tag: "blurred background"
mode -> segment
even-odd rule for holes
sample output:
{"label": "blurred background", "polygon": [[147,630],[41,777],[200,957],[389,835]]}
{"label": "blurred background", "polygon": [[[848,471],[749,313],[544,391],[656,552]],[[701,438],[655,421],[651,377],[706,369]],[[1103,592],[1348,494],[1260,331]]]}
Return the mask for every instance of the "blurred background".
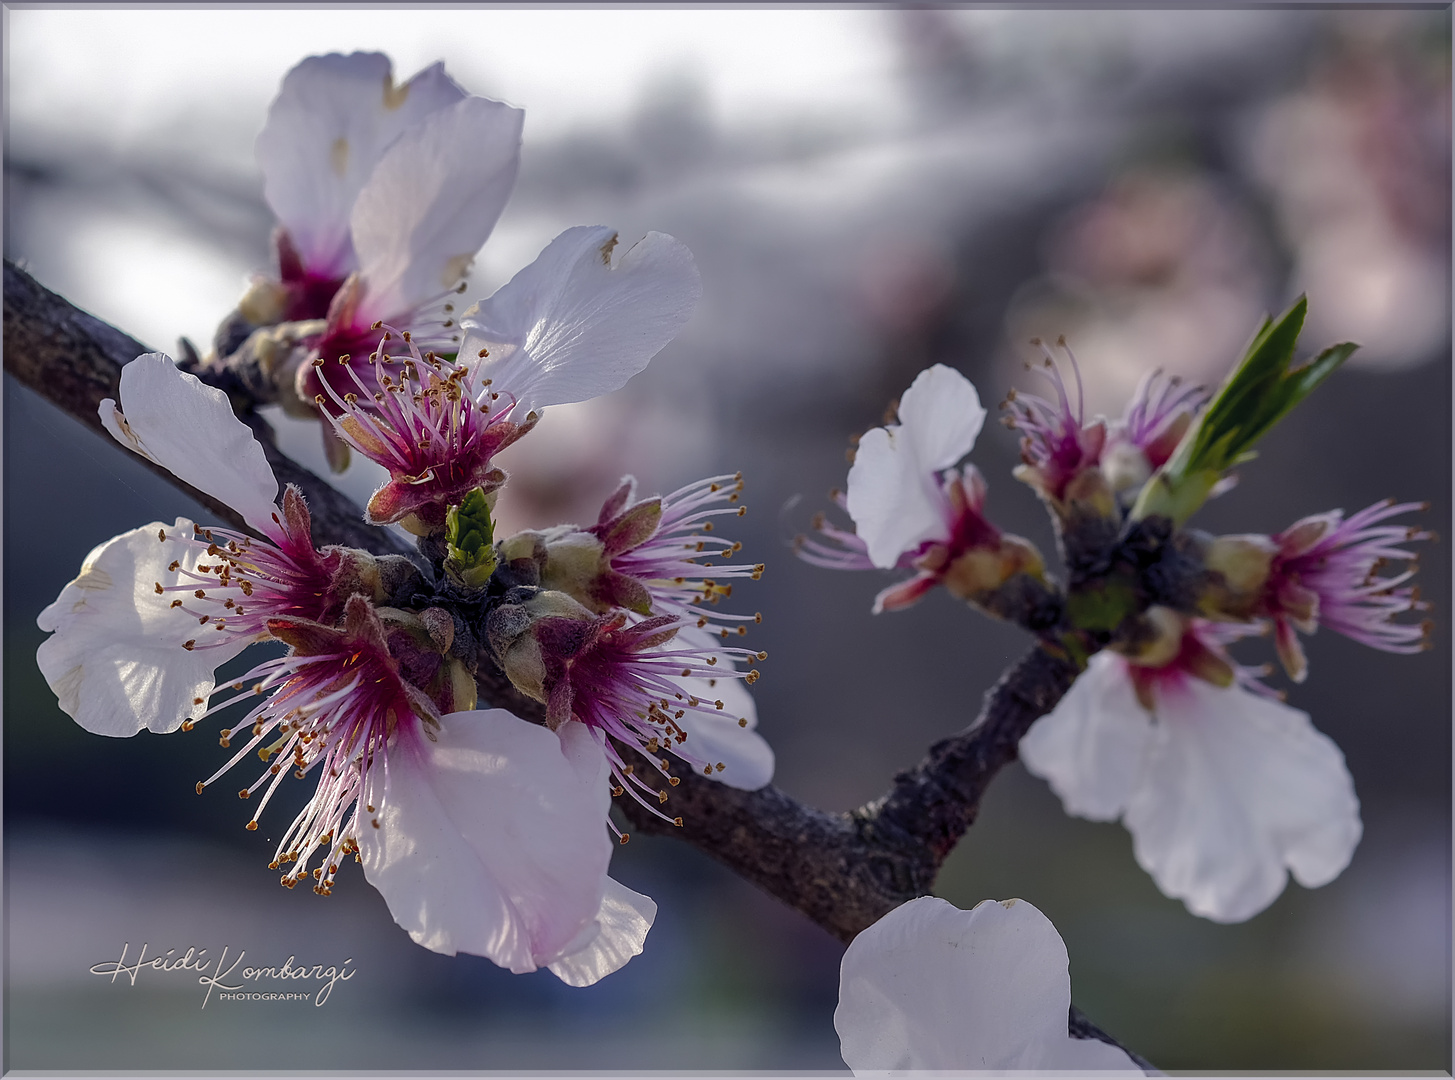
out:
{"label": "blurred background", "polygon": [[[930,362],[949,363],[975,380],[988,406],[1023,384],[1029,336],[1066,334],[1081,360],[1090,410],[1114,414],[1151,367],[1215,383],[1264,313],[1309,292],[1308,350],[1351,337],[1365,348],[1263,444],[1263,456],[1196,523],[1214,532],[1275,531],[1306,514],[1393,498],[1432,501],[1421,524],[1450,536],[1450,20],[1449,11],[674,11],[6,10],[5,252],[51,288],[161,350],[184,334],[201,345],[271,255],[253,142],[283,73],[310,52],[388,50],[400,81],[439,58],[466,89],[526,108],[525,150],[517,189],[471,280],[484,297],[574,223],[671,232],[696,253],[706,292],[695,319],[640,377],[608,399],[551,410],[536,434],[511,449],[504,529],[591,518],[622,473],[659,492],[707,474],[743,470],[750,509],[735,535],[768,573],[733,599],[765,616],[754,641],[772,654],[754,691],[784,790],[832,811],[858,806],[976,713],[982,694],[1028,641],[937,594],[907,613],[870,617],[882,576],[833,574],[795,561],[788,545],[846,476],[845,449]],[[58,710],[34,663],[37,613],[76,572],[87,551],[118,531],[200,509],[7,376],[4,388],[6,1067],[26,1069],[842,1069],[832,1022],[841,947],[824,932],[681,843],[641,837],[617,852],[612,873],[661,905],[645,954],[587,991],[414,947],[358,873],[346,871],[332,899],[277,888],[269,843],[222,793],[193,794],[220,752],[207,736],[107,740],[83,732]],[[1450,563],[1444,541],[1428,547],[1420,577],[1437,619],[1433,651],[1407,658],[1365,650],[1327,632],[1310,640],[1311,681],[1286,690],[1344,750],[1362,802],[1366,834],[1349,870],[1325,889],[1290,888],[1268,911],[1237,927],[1194,919],[1135,866],[1124,829],[1066,818],[1051,792],[1016,765],[1001,775],[937,889],[960,906],[1019,895],[1046,911],[1068,942],[1075,1000],[1092,1018],[1164,1069],[1450,1069]],[[129,947],[247,949],[250,962],[354,962],[327,1005],[201,1002],[191,978],[144,971],[132,987],[87,973]],[[1018,452],[1011,433],[989,426],[975,452],[998,524],[1053,546],[1036,499],[1008,476]],[[322,470],[316,431],[276,417],[284,447]],[[375,478],[357,465],[337,482],[364,498]],[[1272,659],[1267,642],[1252,641],[1239,659]]]}

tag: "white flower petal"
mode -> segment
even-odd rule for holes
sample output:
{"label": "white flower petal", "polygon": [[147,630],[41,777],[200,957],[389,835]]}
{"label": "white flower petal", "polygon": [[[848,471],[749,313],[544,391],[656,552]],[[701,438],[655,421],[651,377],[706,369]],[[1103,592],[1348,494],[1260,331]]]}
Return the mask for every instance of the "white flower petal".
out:
{"label": "white flower petal", "polygon": [[1153,737],[1152,718],[1138,702],[1123,659],[1106,653],[1096,654],[1053,711],[1036,721],[1019,743],[1019,755],[1027,770],[1046,781],[1062,800],[1067,813],[1097,821],[1117,820],[1125,809],[1143,773],[1143,758]]}
{"label": "white flower petal", "polygon": [[942,364],[936,364],[920,373],[902,397],[897,409],[902,437],[914,440],[918,462],[927,470],[944,470],[956,464],[971,452],[987,416],[974,385],[960,373]]}
{"label": "white flower petal", "polygon": [[860,538],[865,542],[870,560],[879,568],[893,568],[902,554],[914,549],[925,540],[939,540],[948,537],[948,504],[931,471],[921,465],[913,441],[904,436],[900,426],[870,429],[861,439],[847,481],[846,504]]}
{"label": "white flower petal", "polygon": [[658,906],[650,898],[629,889],[608,877],[600,910],[586,944],[569,950],[564,955],[546,966],[568,985],[580,987],[591,985],[625,965],[630,959],[642,952],[646,936],[655,918]]}
{"label": "white flower petal", "polygon": [[1059,934],[1042,913],[1025,901],[983,902],[967,913],[935,897],[921,897],[898,907],[853,939],[842,960],[839,1003],[834,1018],[845,1062],[856,1072],[896,1070],[998,1070],[1048,1067],[1137,1071],[1125,1053],[1106,1054],[1103,1044],[1073,1039],[1067,1034],[1070,993],[1067,952]]}
{"label": "white flower petal", "polygon": [[1158,692],[1156,733],[1147,755],[1143,779],[1124,816],[1137,860],[1167,895],[1182,899],[1193,913],[1221,922],[1240,922],[1262,911],[1283,891],[1288,866],[1302,884],[1312,888],[1333,880],[1347,865],[1362,833],[1358,801],[1341,752],[1329,738],[1315,729],[1306,713],[1240,688],[1220,689],[1193,678],[1179,690]]}
{"label": "white flower petal", "polygon": [[179,370],[169,357],[159,352],[141,355],[123,367],[119,386],[124,417],[119,417],[110,398],[102,402],[100,413],[104,425],[121,444],[171,471],[178,478],[237,510],[250,525],[275,539],[282,534],[275,503],[279,487],[261,447],[246,424],[235,415],[226,394]]}
{"label": "white flower petal", "polygon": [[469,360],[488,350],[480,372],[493,380],[493,390],[516,396],[521,413],[546,406],[585,400],[620,388],[661,350],[689,320],[701,295],[700,278],[689,250],[672,236],[650,232],[612,263],[611,256],[617,237],[611,228],[572,227],[554,239],[535,261],[489,298],[470,310],[460,324],[468,331],[459,356]]}
{"label": "white flower petal", "polygon": [[952,466],[970,452],[987,416],[974,385],[953,369],[937,364],[921,372],[903,396],[898,409],[900,424],[869,430],[860,441],[847,482],[846,505],[875,567],[894,567],[901,556],[928,540],[943,540],[950,534],[949,505],[936,473]]}
{"label": "white flower petal", "polygon": [[[161,530],[190,534],[193,523],[182,517],[171,527],[156,521],[100,544],[87,555],[79,574],[36,619],[41,629],[54,634],[39,647],[36,661],[63,710],[89,732],[126,738],[145,728],[157,732],[175,731],[185,719],[201,717],[214,686],[214,670],[250,643],[235,635],[227,637],[198,624],[197,617],[170,606],[171,595],[156,595],[155,584],[174,577],[166,568],[174,559],[194,568],[203,550],[158,539]],[[226,645],[188,651],[182,645],[188,640],[227,640]]]}
{"label": "white flower petal", "polygon": [[442,64],[434,64],[401,87],[394,87],[389,57],[375,52],[308,57],[287,73],[256,144],[266,200],[287,231],[306,268],[319,276],[343,278],[356,267],[349,229],[350,210],[386,149],[404,132],[427,115],[464,98],[466,93],[446,75]]}
{"label": "white flower petal", "polygon": [[523,112],[496,101],[472,96],[434,112],[399,137],[383,155],[354,204],[350,226],[364,287],[356,321],[397,320],[456,286],[492,230],[510,194],[518,171]]}
{"label": "white flower petal", "polygon": [[[741,679],[729,677],[711,679],[678,677],[673,679],[686,693],[708,703],[723,702],[723,709],[705,713],[689,710],[678,721],[688,736],[683,748],[713,765],[712,778],[728,786],[743,790],[757,790],[771,782],[776,762],[772,747],[755,731],[758,721],[754,699]],[[690,624],[679,630],[677,640],[687,647],[709,651],[721,643],[721,638]],[[714,768],[719,762],[725,767],[721,772]]]}
{"label": "white flower petal", "polygon": [[610,799],[605,754],[596,746],[597,765],[591,768],[586,744],[571,731],[562,739],[501,709],[446,714],[434,742],[416,735],[401,738],[389,749],[386,788],[369,796],[381,800],[378,829],[365,829],[359,839],[365,876],[384,897],[396,921],[419,945],[448,955],[469,951],[516,972],[527,972],[559,955],[600,912],[612,845],[605,824]]}
{"label": "white flower petal", "polygon": [[[713,765],[712,778],[730,787],[749,791],[756,790],[771,782],[775,767],[775,755],[770,745],[755,730],[757,723],[755,703],[740,679],[732,678],[715,679],[680,678],[675,680],[688,693],[707,703],[723,701],[723,710],[706,713],[689,710],[677,721],[688,735],[683,748]],[[746,726],[740,725],[739,719],[747,720]],[[720,772],[714,766],[724,764]]]}

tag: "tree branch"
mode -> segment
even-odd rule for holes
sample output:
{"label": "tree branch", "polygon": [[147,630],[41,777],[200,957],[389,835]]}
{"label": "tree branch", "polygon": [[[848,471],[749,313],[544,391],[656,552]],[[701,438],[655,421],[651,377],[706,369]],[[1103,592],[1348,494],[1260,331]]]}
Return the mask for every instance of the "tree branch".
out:
{"label": "tree branch", "polygon": [[[754,792],[740,791],[689,772],[669,792],[669,809],[684,820],[680,830],[623,797],[622,807],[640,832],[677,835],[802,913],[845,942],[906,900],[931,892],[941,864],[975,818],[985,788],[1002,767],[1015,759],[1019,740],[1033,722],[1054,707],[1076,677],[1075,665],[1038,645],[1021,658],[987,694],[979,717],[964,731],[934,745],[917,768],[898,774],[887,794],[850,813],[833,814],[805,805],[771,785]],[[5,369],[76,419],[103,433],[97,410],[102,398],[118,398],[121,367],[148,348],[48,290],[7,260],[4,269]],[[364,524],[359,506],[277,450],[270,427],[243,401],[235,401],[261,443],[279,481],[298,485],[310,504],[315,545],[343,544],[382,554],[411,554],[390,533]],[[521,694],[502,674],[482,667],[477,676],[482,698],[539,724],[544,707]],[[153,469],[235,527],[246,528],[236,511],[153,465]],[[1072,1007],[1069,1026],[1072,1035],[1118,1044]],[[648,776],[654,767],[628,746],[618,748]]]}
{"label": "tree branch", "polygon": [[[805,805],[771,786],[752,792],[739,791],[690,772],[670,791],[666,809],[684,820],[680,830],[626,798],[620,800],[627,817],[643,832],[678,835],[785,902],[846,942],[902,902],[931,892],[941,864],[976,816],[982,795],[995,773],[1015,758],[1018,741],[1034,721],[1054,706],[1075,678],[1075,668],[1036,647],[1020,659],[987,694],[980,714],[965,731],[935,744],[917,768],[898,774],[889,793],[847,814],[830,814]],[[637,754],[638,773],[651,776],[653,767]]]}

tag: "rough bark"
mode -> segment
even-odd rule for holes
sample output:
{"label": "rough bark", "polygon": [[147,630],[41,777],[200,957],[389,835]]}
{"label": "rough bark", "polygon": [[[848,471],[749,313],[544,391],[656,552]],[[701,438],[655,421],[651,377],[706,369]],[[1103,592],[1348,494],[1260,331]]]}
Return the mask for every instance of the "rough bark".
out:
{"label": "rough bark", "polygon": [[[917,767],[897,775],[884,796],[848,813],[828,813],[806,805],[771,785],[755,792],[740,791],[685,771],[670,793],[668,808],[684,822],[679,829],[623,797],[622,808],[640,832],[676,835],[801,912],[844,942],[908,899],[930,893],[941,864],[975,818],[984,790],[1001,768],[1015,759],[1019,739],[1036,719],[1052,709],[1074,680],[1077,668],[1056,651],[1033,647],[989,690],[978,718],[962,732],[935,744]],[[7,260],[4,281],[5,369],[67,413],[101,433],[97,408],[103,397],[117,398],[121,366],[150,349],[41,286]],[[346,544],[379,553],[408,553],[390,533],[363,524],[362,510],[324,481],[278,451],[267,423],[237,400],[281,483],[298,484],[310,504],[315,544]],[[518,692],[501,673],[482,670],[477,677],[482,699],[540,723],[543,707]],[[153,467],[231,525],[246,527],[234,510]],[[1119,1044],[1073,1008],[1068,1021],[1071,1035]],[[638,755],[642,770],[652,767]]]}

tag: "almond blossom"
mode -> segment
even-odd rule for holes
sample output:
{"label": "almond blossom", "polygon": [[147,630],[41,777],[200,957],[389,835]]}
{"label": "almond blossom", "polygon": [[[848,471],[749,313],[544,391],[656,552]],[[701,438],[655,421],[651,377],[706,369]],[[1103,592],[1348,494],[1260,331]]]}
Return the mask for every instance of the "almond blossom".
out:
{"label": "almond blossom", "polygon": [[[953,369],[937,364],[919,374],[896,406],[899,423],[869,430],[859,441],[847,482],[848,494],[834,493],[835,501],[854,521],[853,533],[837,528],[820,517],[814,524],[823,540],[800,536],[795,547],[805,561],[836,569],[912,567],[935,547],[945,548],[956,533],[982,533],[991,527],[978,516],[985,492],[983,477],[970,465],[962,473],[952,468],[971,452],[987,416],[974,385]],[[926,582],[919,593],[935,582],[931,574],[915,579]],[[876,599],[876,612],[886,607],[886,593]],[[894,605],[905,607],[916,595]]]}
{"label": "almond blossom", "polygon": [[[378,340],[373,325],[381,320],[410,330],[424,347],[450,353],[459,348],[460,333],[454,317],[455,297],[465,289],[464,277],[503,209],[518,171],[522,111],[482,98],[468,97],[433,112],[397,138],[383,154],[350,210],[350,232],[358,266],[331,298],[325,328],[314,348],[320,357],[347,370],[351,363],[368,379],[374,372],[366,357]],[[320,380],[336,381],[335,365],[317,369],[304,364],[298,370],[296,391],[303,401],[312,402],[321,389]]]}
{"label": "almond blossom", "polygon": [[424,532],[443,524],[445,509],[477,486],[489,493],[505,481],[492,456],[532,429],[544,406],[581,401],[619,389],[666,345],[689,320],[701,295],[700,278],[689,250],[669,235],[650,233],[612,261],[618,234],[605,227],[574,227],[554,239],[533,263],[462,319],[466,339],[453,362],[432,351],[431,339],[412,326],[373,328],[366,375],[359,363],[339,364],[322,355],[311,364],[317,386],[312,401],[331,418],[340,440],[389,470],[391,478],[369,501],[369,520],[378,523],[415,519]]}
{"label": "almond blossom", "polygon": [[[771,779],[773,758],[765,743],[751,729],[748,711],[734,717],[732,710],[752,702],[746,693],[725,690],[735,680],[750,684],[759,678],[758,670],[740,671],[737,663],[767,658],[765,652],[722,647],[673,614],[636,618],[618,608],[597,616],[566,592],[516,586],[491,610],[486,627],[490,648],[515,687],[546,706],[546,725],[554,727],[576,720],[595,733],[611,766],[614,796],[628,795],[656,816],[680,826],[683,821],[659,810],[680,781],[663,753],[669,752],[703,775],[725,774],[731,759],[734,768],[731,785],[756,790]],[[661,778],[654,782],[625,760],[612,740],[640,750]]]}
{"label": "almond blossom", "polygon": [[264,180],[264,196],[279,222],[275,237],[284,303],[281,320],[324,318],[337,287],[361,266],[350,226],[353,208],[392,144],[431,115],[468,97],[438,62],[401,85],[395,85],[390,58],[377,52],[307,57],[286,74],[255,147]]}
{"label": "almond blossom", "polygon": [[[763,564],[718,563],[742,548],[715,530],[715,520],[743,516],[741,475],[710,477],[663,497],[637,500],[630,476],[605,502],[596,524],[586,529],[568,525],[516,534],[497,545],[506,580],[517,584],[487,626],[497,657],[518,688],[547,705],[549,723],[571,717],[651,755],[667,750],[704,775],[742,790],[757,790],[772,780],[774,752],[756,731],[756,709],[745,687],[758,679],[758,671],[742,669],[767,653],[726,645],[762,617],[720,611],[719,602],[731,596],[733,580],[760,578]],[[662,797],[624,762],[615,759],[618,793]],[[667,758],[656,758],[657,770],[674,786]]]}
{"label": "almond blossom", "polygon": [[[293,341],[332,359],[368,349],[370,325],[381,318],[414,327],[434,344],[457,346],[453,299],[464,287],[463,277],[499,217],[518,171],[522,111],[466,93],[436,64],[396,87],[389,58],[376,52],[308,57],[287,74],[256,145],[266,200],[277,216],[278,279],[259,277],[217,334],[217,351],[229,354],[254,328],[298,322],[297,332],[276,343],[293,351]],[[299,379],[298,399],[309,403],[318,389],[317,378],[294,358],[263,360],[279,381]],[[286,407],[299,407],[290,389],[281,399]]]}
{"label": "almond blossom", "polygon": [[874,613],[908,607],[937,585],[945,584],[956,596],[973,601],[1017,572],[1042,573],[1041,559],[1029,543],[1000,531],[983,513],[988,486],[974,465],[954,468],[972,450],[987,414],[972,383],[954,370],[938,364],[920,373],[897,406],[899,423],[869,430],[860,440],[848,478],[847,495],[834,497],[855,523],[852,534],[817,518],[815,525],[820,538],[799,537],[795,548],[803,560],[834,569],[913,568],[917,576],[883,590],[875,599]]}
{"label": "almond blossom", "polygon": [[[1395,617],[1428,608],[1415,588],[1403,584],[1413,578],[1416,555],[1402,545],[1432,538],[1432,533],[1408,526],[1379,523],[1428,506],[1384,500],[1346,518],[1341,510],[1305,517],[1271,538],[1254,535],[1217,537],[1207,545],[1206,561],[1222,578],[1208,600],[1221,612],[1234,618],[1271,620],[1278,654],[1292,680],[1303,682],[1309,666],[1297,632],[1311,634],[1321,625],[1361,643],[1385,652],[1411,654],[1428,648],[1429,623],[1397,623]],[[1390,562],[1403,562],[1409,567],[1394,575],[1380,575],[1379,570]]]}
{"label": "almond blossom", "polygon": [[1132,836],[1134,856],[1166,895],[1182,900],[1192,913],[1219,922],[1241,922],[1261,912],[1283,892],[1289,871],[1305,888],[1332,882],[1348,864],[1362,833],[1358,801],[1341,751],[1300,711],[1282,703],[1256,681],[1255,674],[1228,661],[1223,644],[1257,629],[1192,620],[1183,625],[1172,656],[1154,667],[1107,651],[1098,652],[1055,708],[1033,724],[1019,744],[1020,757],[1030,772],[1048,781],[1069,814],[1099,821],[1122,820]]}
{"label": "almond blossom", "polygon": [[1170,458],[1197,411],[1209,396],[1203,388],[1184,386],[1177,377],[1167,378],[1158,370],[1143,377],[1118,422],[1097,416],[1089,420],[1085,416],[1080,368],[1064,337],[1057,342],[1074,377],[1077,397],[1075,406],[1052,351],[1039,338],[1032,341],[1044,354],[1044,364],[1029,369],[1045,377],[1054,392],[1054,400],[1021,391],[1012,391],[1005,402],[1006,426],[1021,432],[1022,463],[1015,473],[1055,507],[1064,503],[1074,481],[1089,470],[1098,469],[1113,491],[1129,504],[1152,474]]}
{"label": "almond blossom", "polygon": [[[1433,538],[1431,533],[1407,526],[1378,524],[1401,514],[1428,508],[1426,504],[1383,501],[1345,518],[1341,510],[1304,518],[1273,538],[1278,547],[1266,592],[1266,608],[1274,624],[1279,657],[1292,678],[1302,682],[1308,666],[1294,629],[1310,634],[1320,625],[1381,651],[1409,654],[1427,649],[1430,624],[1395,623],[1394,616],[1425,608],[1414,587],[1401,587],[1413,576],[1415,555],[1400,545]],[[1396,575],[1382,577],[1376,571],[1388,561],[1406,562],[1412,567]]]}
{"label": "almond blossom", "polygon": [[1053,925],[1038,909],[1023,900],[983,901],[967,913],[940,898],[924,896],[903,903],[854,937],[841,962],[839,1001],[834,1016],[844,1061],[857,1075],[924,1070],[1004,1072],[1010,1070],[1142,1073],[1125,1051],[1104,1041],[1071,1037],[1067,1029],[1071,997],[1067,949]]}
{"label": "almond blossom", "polygon": [[[382,560],[344,549],[313,550],[303,500],[291,489],[277,506],[277,484],[260,446],[220,392],[181,372],[162,354],[149,354],[122,368],[123,412],[109,399],[101,407],[103,423],[120,442],[233,508],[265,539],[180,521],[131,531],[93,550],[80,574],[37,621],[54,635],[39,647],[38,662],[65,710],[87,730],[110,735],[191,730],[202,718],[256,698],[257,703],[219,739],[246,741],[216,774],[197,785],[199,793],[256,753],[266,762],[263,774],[238,792],[245,801],[262,792],[246,825],[251,829],[285,777],[316,778],[317,788],[281,841],[273,861],[289,887],[310,878],[321,895],[331,893],[341,861],[352,853],[411,938],[436,952],[476,952],[517,973],[547,966],[572,986],[592,983],[639,953],[656,906],[606,877],[612,842],[602,823],[608,807],[608,762],[597,739],[581,724],[563,724],[553,733],[503,711],[474,709],[474,686],[437,655],[408,646],[418,618],[371,604],[381,585]],[[252,642],[269,639],[289,644],[289,654],[260,664],[219,693],[214,686],[214,669]]]}

